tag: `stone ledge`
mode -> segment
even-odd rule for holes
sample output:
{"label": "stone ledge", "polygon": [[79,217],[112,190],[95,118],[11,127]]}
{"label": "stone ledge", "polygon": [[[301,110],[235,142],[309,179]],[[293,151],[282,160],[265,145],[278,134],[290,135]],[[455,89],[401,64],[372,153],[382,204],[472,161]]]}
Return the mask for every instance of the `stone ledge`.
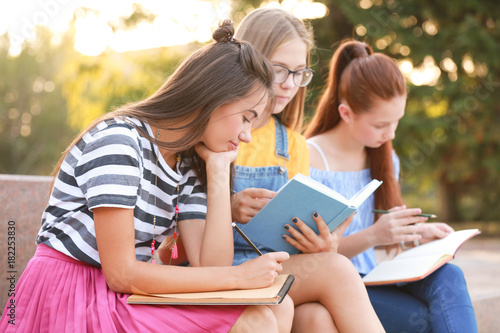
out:
{"label": "stone ledge", "polygon": [[[0,274],[0,300],[1,312],[7,301],[10,285],[10,281],[6,279],[12,275],[18,280],[35,251],[36,247],[35,240],[41,226],[41,215],[48,201],[52,177],[42,176],[0,175],[0,213],[0,217],[2,226],[0,230]],[[8,226],[9,221],[13,221],[15,228],[15,260],[12,267],[8,266],[7,256],[10,249],[7,248]]]}

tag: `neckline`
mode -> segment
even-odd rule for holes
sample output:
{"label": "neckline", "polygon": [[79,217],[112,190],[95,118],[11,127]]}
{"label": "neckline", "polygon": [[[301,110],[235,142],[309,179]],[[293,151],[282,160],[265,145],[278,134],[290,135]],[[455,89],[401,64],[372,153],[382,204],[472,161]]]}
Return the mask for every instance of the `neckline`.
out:
{"label": "neckline", "polygon": [[[182,176],[180,173],[179,166],[180,168],[180,162],[176,162],[176,170],[173,170],[168,164],[163,157],[163,156],[159,150],[159,149],[158,145],[154,144],[150,142],[150,143],[154,150],[155,158],[157,157],[158,159],[158,163],[169,175],[171,177],[176,181],[178,182],[181,180]],[[155,136],[150,125],[144,121],[144,125],[148,133],[151,137],[155,138]],[[154,164],[155,161],[150,161]]]}

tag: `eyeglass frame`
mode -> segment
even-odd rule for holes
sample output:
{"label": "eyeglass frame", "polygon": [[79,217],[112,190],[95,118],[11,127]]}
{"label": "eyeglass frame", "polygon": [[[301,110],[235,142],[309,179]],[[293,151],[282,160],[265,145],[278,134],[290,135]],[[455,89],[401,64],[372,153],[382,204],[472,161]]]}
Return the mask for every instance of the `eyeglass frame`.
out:
{"label": "eyeglass frame", "polygon": [[[288,73],[284,79],[280,82],[276,81],[273,81],[273,83],[280,84],[286,81],[290,75],[291,74],[293,74],[293,80],[292,80],[295,86],[302,87],[306,87],[312,80],[313,75],[314,77],[314,70],[313,70],[310,68],[305,68],[293,71],[294,70],[291,70],[285,66],[280,64],[272,64],[273,67],[276,66],[280,67],[287,70],[289,72]],[[300,71],[305,71],[310,73],[311,74],[309,82],[306,83],[308,84],[302,85],[297,85],[295,82],[295,74]]]}

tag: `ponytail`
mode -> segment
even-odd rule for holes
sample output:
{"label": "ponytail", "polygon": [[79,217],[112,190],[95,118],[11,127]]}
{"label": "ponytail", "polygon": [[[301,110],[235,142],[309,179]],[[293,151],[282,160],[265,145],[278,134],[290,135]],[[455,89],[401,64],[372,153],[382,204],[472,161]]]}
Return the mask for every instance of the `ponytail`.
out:
{"label": "ponytail", "polygon": [[[374,53],[370,46],[362,42],[351,40],[342,43],[332,57],[326,86],[319,101],[315,115],[309,123],[304,135],[309,138],[323,133],[337,126],[341,119],[338,108],[341,103],[345,101],[354,113],[360,113],[367,112],[377,99],[388,100],[395,97],[406,95],[406,84],[401,72],[393,59],[380,53]],[[395,177],[392,154],[393,149],[392,142],[388,141],[378,148],[366,148],[368,161],[372,177],[383,181],[382,185],[375,193],[375,209],[388,209],[402,204],[402,200],[398,181]]]}

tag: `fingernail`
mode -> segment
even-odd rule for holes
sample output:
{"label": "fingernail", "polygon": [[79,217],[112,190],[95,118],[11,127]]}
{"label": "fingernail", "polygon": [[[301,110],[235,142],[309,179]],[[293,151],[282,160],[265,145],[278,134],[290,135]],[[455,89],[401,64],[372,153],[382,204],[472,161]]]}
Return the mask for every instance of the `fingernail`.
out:
{"label": "fingernail", "polygon": [[289,226],[287,225],[286,225],[283,227],[287,230],[289,230]]}
{"label": "fingernail", "polygon": [[314,212],[313,215],[316,219],[318,217],[318,213],[316,212]]}
{"label": "fingernail", "polygon": [[297,218],[293,218],[292,220],[295,224],[296,222],[297,224],[298,220]]}
{"label": "fingernail", "polygon": [[286,240],[286,236],[282,236],[282,238]]}

